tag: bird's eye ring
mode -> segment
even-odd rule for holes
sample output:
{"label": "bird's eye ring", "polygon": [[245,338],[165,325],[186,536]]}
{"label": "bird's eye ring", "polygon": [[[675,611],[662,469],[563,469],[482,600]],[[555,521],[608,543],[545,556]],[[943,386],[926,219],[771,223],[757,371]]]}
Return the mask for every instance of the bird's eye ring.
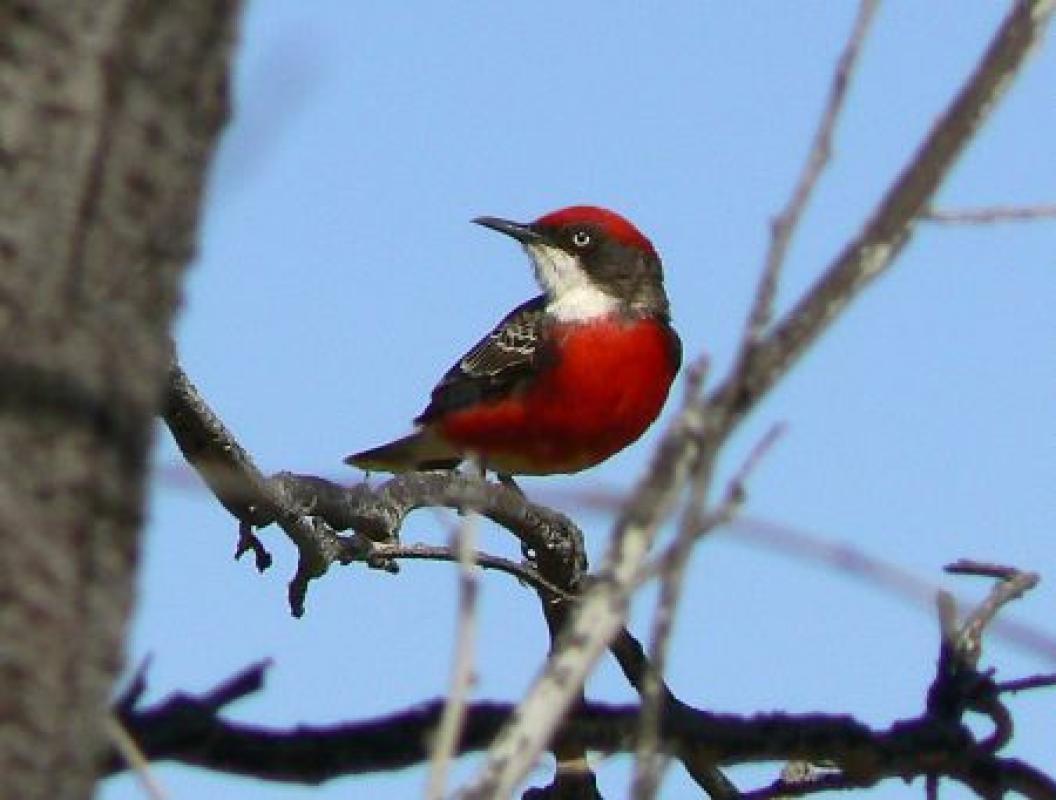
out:
{"label": "bird's eye ring", "polygon": [[589,232],[585,230],[577,230],[572,237],[572,241],[575,246],[581,248],[587,247],[591,242],[592,238]]}

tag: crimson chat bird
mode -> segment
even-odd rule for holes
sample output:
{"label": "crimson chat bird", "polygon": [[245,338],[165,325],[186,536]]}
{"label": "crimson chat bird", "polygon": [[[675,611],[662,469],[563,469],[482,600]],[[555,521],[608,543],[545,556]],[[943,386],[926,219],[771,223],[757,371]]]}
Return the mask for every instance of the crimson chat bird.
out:
{"label": "crimson chat bird", "polygon": [[344,461],[368,471],[396,472],[453,468],[468,457],[501,476],[573,473],[598,464],[636,441],[659,415],[681,363],[681,342],[671,323],[660,258],[651,242],[629,221],[610,210],[591,206],[574,206],[555,211],[527,224],[491,217],[478,217],[474,222],[520,241],[531,259],[542,294],[518,306],[446,372],[433,390],[427,408],[414,420],[418,430],[392,442],[350,456]]}

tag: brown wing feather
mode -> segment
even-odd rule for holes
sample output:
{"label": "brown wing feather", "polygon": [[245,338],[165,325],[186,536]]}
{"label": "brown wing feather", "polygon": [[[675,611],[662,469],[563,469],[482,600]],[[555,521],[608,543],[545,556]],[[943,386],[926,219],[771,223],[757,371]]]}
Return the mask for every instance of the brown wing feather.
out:
{"label": "brown wing feather", "polygon": [[497,399],[510,393],[537,369],[541,353],[541,329],[545,314],[546,297],[541,295],[519,306],[510,313],[486,336],[470,350],[445,374],[432,391],[430,404],[415,420],[415,424],[424,425],[447,413],[467,407],[486,399]]}

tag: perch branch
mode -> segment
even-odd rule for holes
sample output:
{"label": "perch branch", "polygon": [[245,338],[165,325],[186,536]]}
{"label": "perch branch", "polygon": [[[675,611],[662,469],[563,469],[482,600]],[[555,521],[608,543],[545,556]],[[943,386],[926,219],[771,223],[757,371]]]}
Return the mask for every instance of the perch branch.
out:
{"label": "perch branch", "polygon": [[[503,572],[536,589],[545,603],[573,604],[586,564],[582,533],[568,517],[527,501],[523,495],[501,484],[487,484],[459,473],[415,473],[398,476],[374,488],[365,484],[345,488],[322,478],[284,472],[265,479],[240,444],[207,405],[183,371],[175,367],[166,406],[166,422],[187,457],[226,508],[239,518],[238,553],[254,552],[258,569],[267,569],[271,558],[252,529],[286,517],[305,515],[304,525],[324,525],[332,538],[311,559],[324,564],[362,562],[373,568],[395,571],[397,561],[407,559],[457,561],[459,556],[449,547],[399,543],[398,534],[408,514],[423,507],[472,508],[514,533],[534,559],[528,566],[479,552],[474,559],[480,567]],[[611,648],[629,682],[640,691],[648,662],[637,641],[624,629]],[[723,775],[691,755],[685,762],[690,775],[716,798],[734,796],[722,793]],[[302,609],[309,579],[300,568],[291,586],[295,614]],[[665,703],[679,703],[664,685]],[[347,530],[357,531],[359,535],[340,535]]]}
{"label": "perch branch", "polygon": [[288,500],[271,481],[264,477],[251,458],[207,404],[179,365],[173,361],[162,415],[184,457],[195,468],[224,507],[240,521],[239,554],[248,546],[256,552],[258,569],[271,560],[251,532],[252,527],[276,522],[296,545],[299,555],[297,572],[289,587],[289,601],[295,617],[303,614],[308,582],[324,574],[341,550],[341,542],[333,530]]}
{"label": "perch branch", "polygon": [[[182,369],[173,363],[164,410],[164,420],[187,461],[196,469],[221,503],[239,522],[238,554],[253,551],[258,569],[266,569],[272,559],[252,529],[276,522],[299,549],[298,567],[289,589],[291,609],[296,616],[302,615],[309,582],[325,574],[332,564],[359,561],[374,567],[392,569],[394,557],[430,557],[398,549],[397,536],[407,514],[421,507],[473,508],[513,533],[535,554],[537,569],[548,576],[531,582],[574,588],[587,567],[582,532],[564,515],[531,503],[516,491],[457,473],[414,473],[393,478],[375,489],[365,484],[346,488],[321,478],[283,473],[266,478],[249,455],[205,401]],[[503,568],[499,559],[489,559],[486,567]]]}

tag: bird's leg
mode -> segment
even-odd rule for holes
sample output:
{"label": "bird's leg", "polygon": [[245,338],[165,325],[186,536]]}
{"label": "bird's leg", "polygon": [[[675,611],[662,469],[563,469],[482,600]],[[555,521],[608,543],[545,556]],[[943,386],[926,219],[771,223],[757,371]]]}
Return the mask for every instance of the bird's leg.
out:
{"label": "bird's leg", "polygon": [[[454,471],[458,471],[468,476],[475,476],[479,479],[481,483],[487,483],[486,472],[486,465],[480,458],[468,453],[461,470],[457,466]],[[464,517],[474,509],[463,506],[458,506],[457,511],[458,515]]]}
{"label": "bird's leg", "polygon": [[528,544],[522,541],[521,546],[522,555],[525,560],[525,565],[533,570],[537,570],[538,566],[537,552]]}
{"label": "bird's leg", "polygon": [[[514,492],[522,498],[526,497],[523,491],[511,475],[497,472],[496,475],[500,484]],[[522,554],[529,566],[534,569],[537,565],[537,555],[534,549],[522,541],[521,548]]]}

